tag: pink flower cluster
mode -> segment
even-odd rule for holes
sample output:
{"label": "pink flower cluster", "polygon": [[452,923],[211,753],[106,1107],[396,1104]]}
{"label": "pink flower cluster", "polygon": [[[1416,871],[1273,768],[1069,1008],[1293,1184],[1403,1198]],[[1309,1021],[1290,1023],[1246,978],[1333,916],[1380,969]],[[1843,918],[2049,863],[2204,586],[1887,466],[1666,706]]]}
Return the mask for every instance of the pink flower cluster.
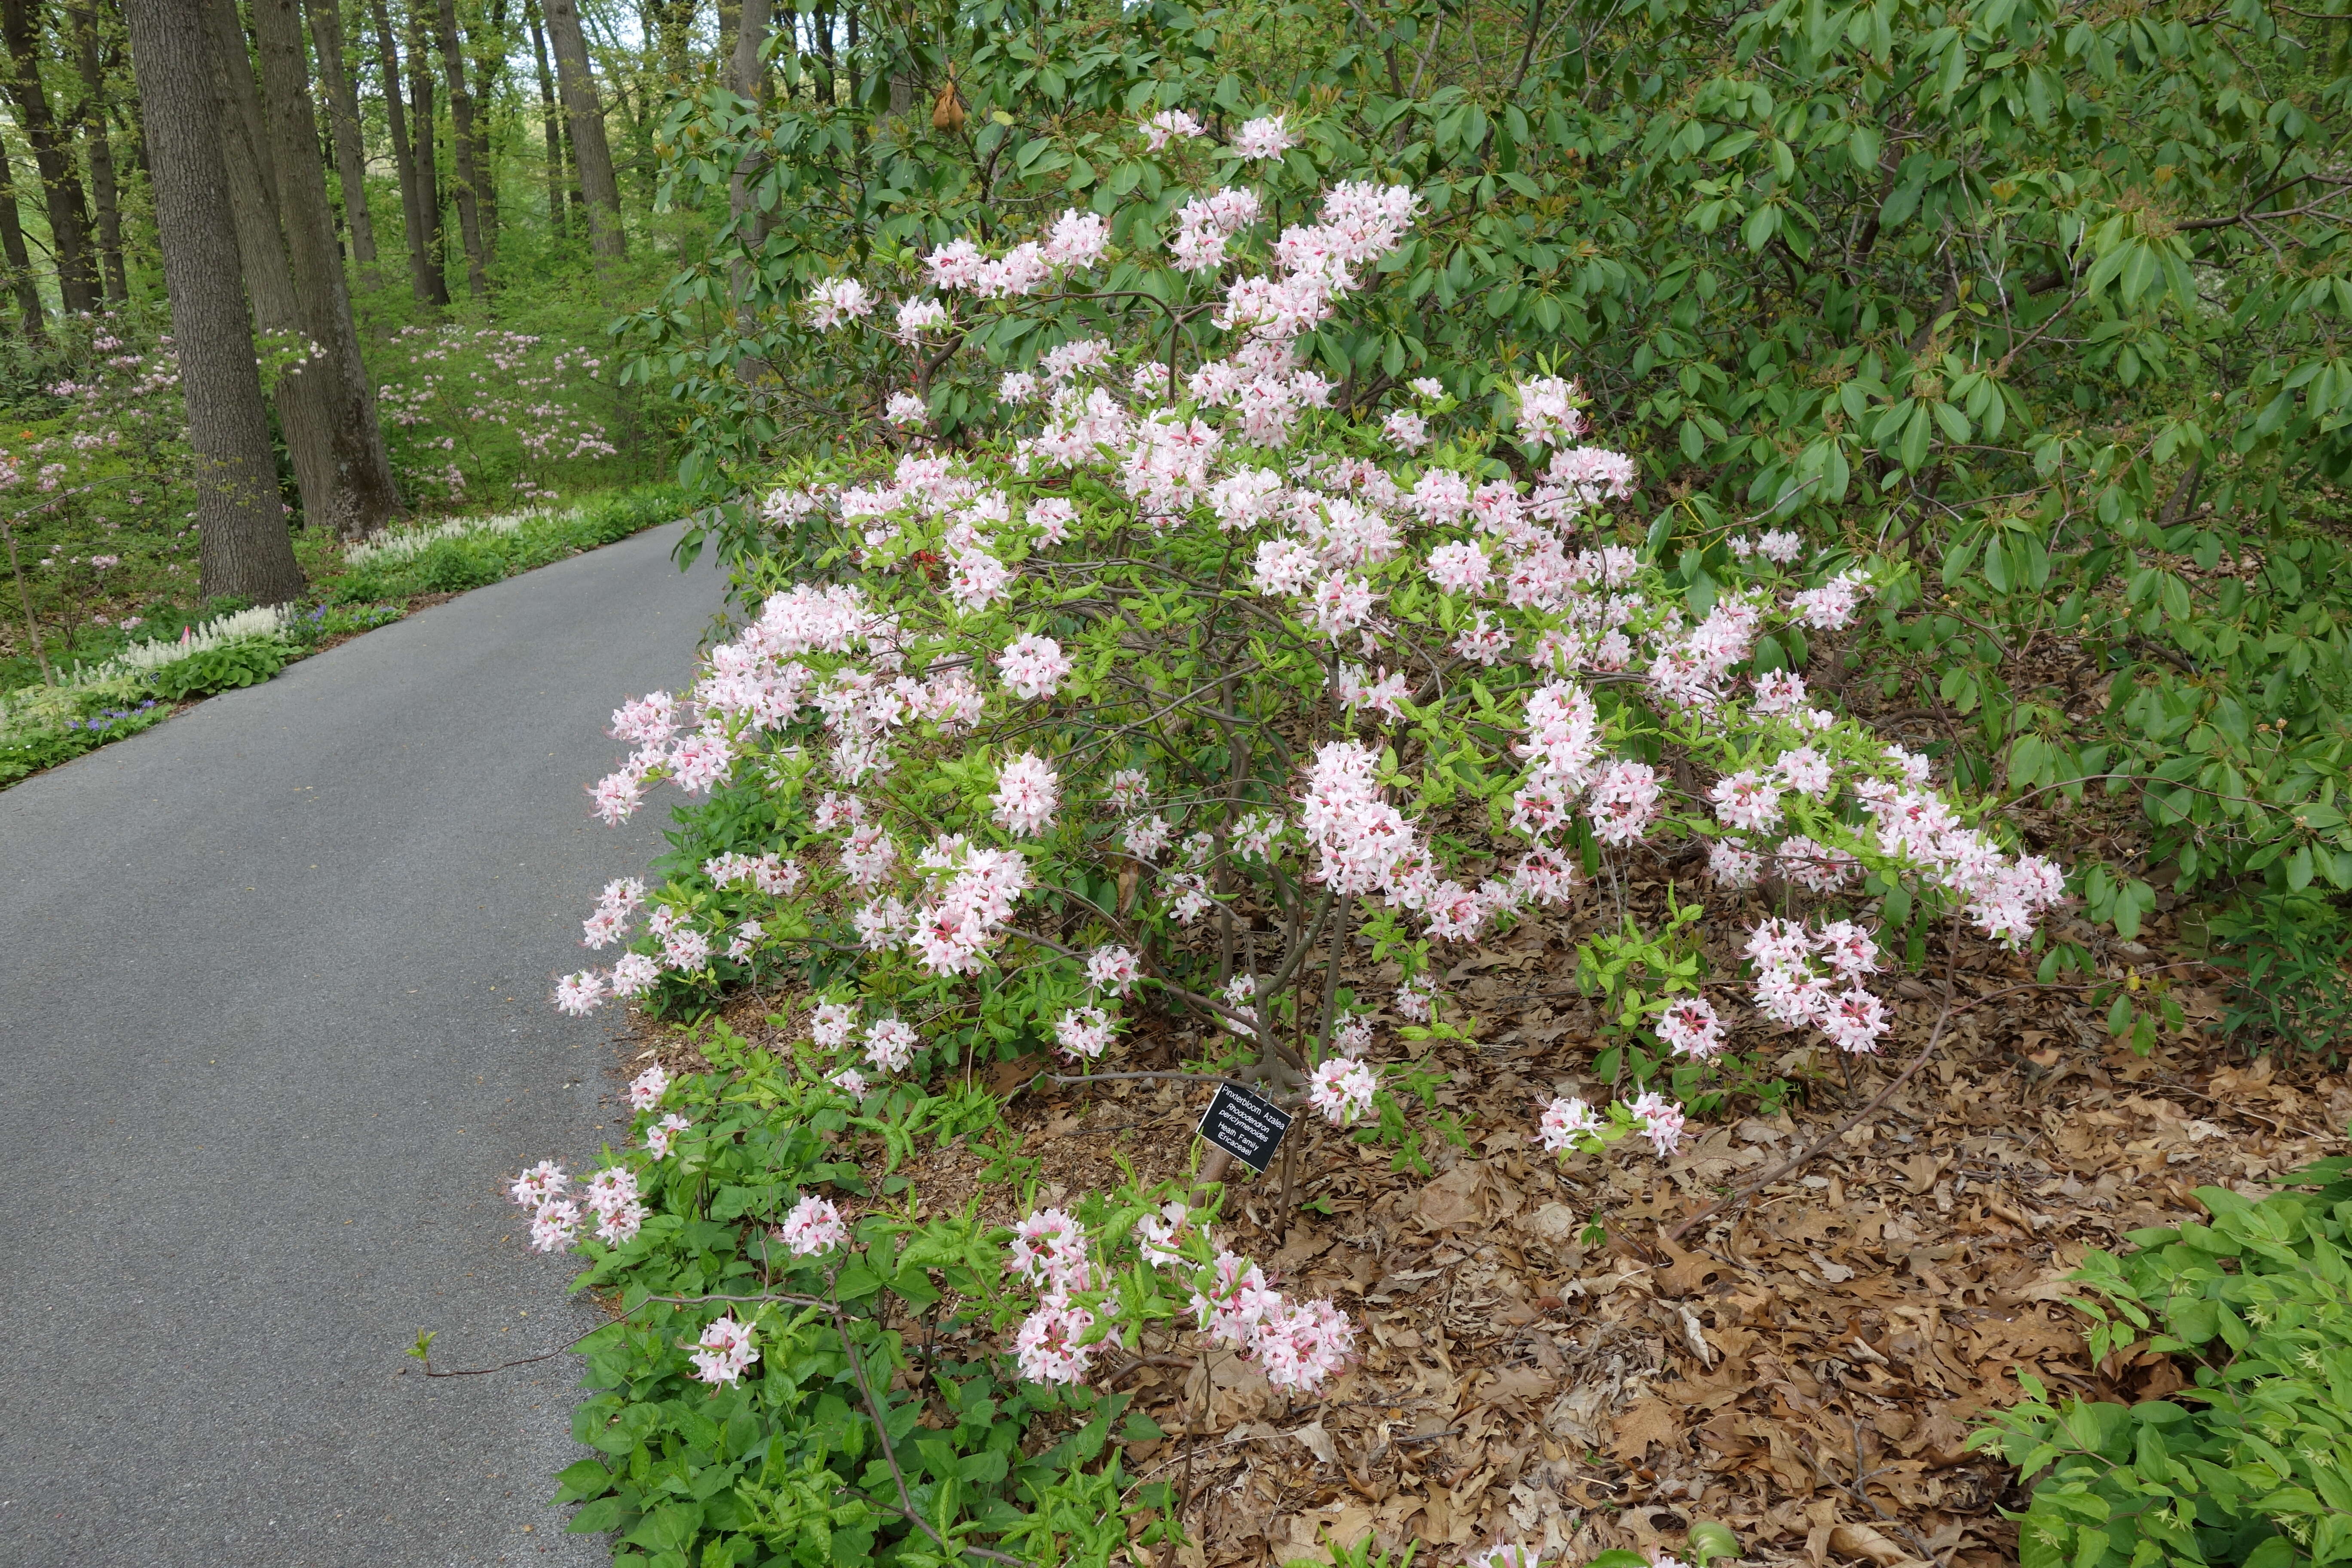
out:
{"label": "pink flower cluster", "polygon": [[1231,1345],[1258,1362],[1269,1384],[1277,1387],[1314,1389],[1343,1368],[1354,1349],[1354,1327],[1343,1313],[1325,1299],[1295,1303],[1269,1287],[1260,1267],[1229,1251],[1220,1250],[1206,1277],[1198,1282],[1190,1302],[1199,1325],[1214,1342]]}
{"label": "pink flower cluster", "polygon": [[[1603,1145],[1601,1135],[1608,1121],[1579,1097],[1559,1097],[1550,1101],[1538,1119],[1539,1144],[1548,1151],[1598,1152]],[[1685,1114],[1678,1104],[1652,1090],[1619,1106],[1636,1130],[1651,1141],[1657,1157],[1664,1159],[1676,1151],[1685,1134]]]}
{"label": "pink flower cluster", "polygon": [[1016,1228],[1008,1251],[1013,1272],[1022,1282],[1040,1289],[1041,1302],[1016,1331],[1015,1359],[1023,1376],[1033,1382],[1050,1384],[1076,1383],[1084,1377],[1093,1347],[1082,1342],[1096,1322],[1094,1314],[1070,1298],[1091,1288],[1092,1271],[1084,1230],[1073,1216],[1056,1208],[1034,1211]]}
{"label": "pink flower cluster", "polygon": [[1754,994],[1759,1012],[1785,1028],[1816,1026],[1845,1053],[1873,1053],[1892,1022],[1881,999],[1862,986],[1860,976],[1878,970],[1879,949],[1872,936],[1850,921],[1830,921],[1814,930],[1794,921],[1769,918],[1751,931],[1745,952],[1756,966]]}
{"label": "pink flower cluster", "polygon": [[1986,935],[2015,947],[2031,935],[2040,913],[2065,898],[2063,872],[2048,859],[2029,856],[2011,861],[1987,834],[1963,826],[1957,813],[1942,799],[1924,789],[1870,780],[1856,785],[1856,793],[1872,819],[1880,847],[1922,868],[1938,883],[1969,899],[1967,913]]}
{"label": "pink flower cluster", "polygon": [[[577,1240],[583,1217],[580,1204],[566,1196],[570,1180],[558,1163],[544,1161],[522,1173],[509,1187],[513,1202],[531,1212],[530,1244],[534,1251],[553,1252]],[[597,1239],[615,1247],[635,1238],[647,1215],[634,1173],[619,1166],[599,1171],[581,1192],[597,1222]]]}
{"label": "pink flower cluster", "polygon": [[1297,142],[1297,136],[1287,128],[1286,115],[1278,113],[1245,121],[1232,139],[1231,150],[1246,161],[1261,161],[1277,158]]}
{"label": "pink flower cluster", "polygon": [[834,1203],[813,1194],[804,1195],[787,1215],[776,1234],[796,1258],[816,1256],[846,1244],[851,1235]]}
{"label": "pink flower cluster", "polygon": [[752,1326],[728,1316],[715,1320],[704,1329],[690,1354],[698,1379],[721,1387],[737,1384],[750,1366],[761,1359],[754,1342]]}
{"label": "pink flower cluster", "polygon": [[1084,1006],[1066,1011],[1056,1022],[1055,1036],[1058,1048],[1071,1056],[1090,1060],[1101,1058],[1114,1037],[1114,1025],[1110,1016],[1104,1009],[1095,1006]]}
{"label": "pink flower cluster", "polygon": [[1178,233],[1171,244],[1171,254],[1179,269],[1198,273],[1215,271],[1223,262],[1227,239],[1259,221],[1264,209],[1255,192],[1246,187],[1224,187],[1208,195],[1192,197],[1178,212]]}
{"label": "pink flower cluster", "polygon": [[1307,1102],[1334,1124],[1344,1126],[1372,1111],[1379,1075],[1367,1064],[1341,1055],[1321,1063],[1312,1073]]}
{"label": "pink flower cluster", "polygon": [[998,788],[993,802],[992,819],[1017,837],[1038,837],[1050,826],[1060,804],[1059,781],[1054,769],[1034,752],[1024,752],[1002,766],[998,775]]}
{"label": "pink flower cluster", "polygon": [[813,286],[810,291],[809,324],[817,331],[829,331],[849,321],[871,316],[875,303],[863,283],[854,279],[834,278],[823,280]]}

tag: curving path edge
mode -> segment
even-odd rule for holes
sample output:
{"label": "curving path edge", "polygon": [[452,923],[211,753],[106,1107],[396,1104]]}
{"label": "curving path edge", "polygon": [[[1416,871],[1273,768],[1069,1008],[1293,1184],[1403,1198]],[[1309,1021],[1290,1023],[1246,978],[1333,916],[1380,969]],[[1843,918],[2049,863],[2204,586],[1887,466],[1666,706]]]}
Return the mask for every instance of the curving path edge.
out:
{"label": "curving path edge", "polygon": [[0,1564],[344,1566],[607,1562],[604,1542],[564,1534],[551,1477],[581,1454],[568,1436],[580,1363],[563,1356],[494,1376],[425,1380],[403,1353],[420,1328],[436,1329],[436,1365],[473,1366],[549,1350],[596,1321],[563,1294],[566,1260],[530,1256],[499,1179],[539,1157],[583,1162],[623,1118],[612,1016],[566,1020],[545,1002],[555,970],[580,963],[577,922],[607,877],[635,871],[660,847],[658,811],[616,832],[589,818],[582,786],[617,759],[601,727],[623,696],[681,686],[724,591],[719,571],[672,567],[676,524],[461,595],[0,794]]}

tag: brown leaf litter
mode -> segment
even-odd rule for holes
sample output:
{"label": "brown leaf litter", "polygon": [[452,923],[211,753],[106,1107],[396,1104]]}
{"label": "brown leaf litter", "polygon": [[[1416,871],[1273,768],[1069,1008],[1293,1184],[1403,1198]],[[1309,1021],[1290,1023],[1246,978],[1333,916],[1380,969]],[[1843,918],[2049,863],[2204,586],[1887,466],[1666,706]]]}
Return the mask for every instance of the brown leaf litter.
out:
{"label": "brown leaf litter", "polygon": [[[2195,1030],[2219,1016],[2217,972],[2169,964],[2192,1026],[2144,1058],[2113,1047],[2080,989],[2036,987],[2021,959],[1972,943],[1960,955],[1951,1029],[1937,1061],[1803,1169],[1672,1243],[1663,1234],[1853,1114],[1919,1048],[1940,1002],[1940,975],[1881,986],[1900,1019],[1885,1055],[1844,1079],[1822,1061],[1795,1112],[1692,1123],[1692,1141],[1663,1165],[1636,1145],[1559,1161],[1534,1145],[1535,1112],[1555,1092],[1608,1093],[1589,1077],[1599,1045],[1590,1006],[1575,994],[1570,927],[1535,923],[1477,952],[1450,976],[1478,1013],[1482,1047],[1421,1047],[1447,1079],[1439,1108],[1463,1117],[1472,1146],[1439,1149],[1428,1177],[1393,1173],[1390,1157],[1303,1116],[1292,1134],[1301,1211],[1280,1213],[1280,1170],[1234,1187],[1219,1239],[1259,1259],[1283,1290],[1334,1299],[1360,1326],[1360,1362],[1316,1399],[1279,1391],[1230,1353],[1097,1364],[1171,1436],[1126,1447],[1126,1470],[1139,1481],[1191,1479],[1185,1568],[1258,1568],[1363,1538],[1445,1564],[1499,1537],[1576,1563],[1612,1546],[1673,1552],[1699,1518],[1730,1523],[1750,1562],[1988,1568],[2015,1561],[2015,1474],[1963,1444],[1985,1411],[2016,1400],[2021,1369],[2068,1394],[2119,1399],[2162,1395],[2180,1381],[2163,1357],[2091,1366],[2065,1279],[2086,1250],[2195,1214],[2198,1184],[2267,1193],[2266,1178],[2342,1147],[2352,1084],[2312,1066],[2244,1062]],[[1206,1091],[1189,1084],[1124,1082],[1019,1093],[1004,1109],[1052,1203],[1097,1188],[1122,1158],[1146,1181],[1181,1176]],[[926,1213],[960,1208],[976,1189],[981,1156],[961,1144],[923,1153],[906,1172]],[[1191,1023],[1142,1017],[1118,1068],[1172,1067],[1198,1047]],[[747,998],[730,1017],[749,1037],[782,1044],[797,1026]],[[1045,1063],[979,1068],[1005,1093]],[[648,1027],[645,1042],[685,1068],[676,1037]],[[993,1189],[985,1212],[1009,1221],[1015,1194]],[[1795,1048],[1779,1059],[1794,1075],[1811,1054]]]}

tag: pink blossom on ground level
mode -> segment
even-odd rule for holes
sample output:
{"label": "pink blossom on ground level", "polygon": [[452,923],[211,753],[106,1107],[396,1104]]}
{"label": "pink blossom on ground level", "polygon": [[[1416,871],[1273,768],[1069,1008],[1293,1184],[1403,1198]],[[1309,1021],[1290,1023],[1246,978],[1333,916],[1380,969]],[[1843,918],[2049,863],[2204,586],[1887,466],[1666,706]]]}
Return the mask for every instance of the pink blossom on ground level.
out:
{"label": "pink blossom on ground level", "polygon": [[646,1141],[652,1156],[656,1161],[666,1158],[670,1151],[676,1134],[689,1128],[691,1123],[677,1113],[667,1113],[657,1122],[646,1129]]}
{"label": "pink blossom on ground level", "polygon": [[847,1243],[851,1235],[834,1203],[814,1194],[804,1195],[791,1210],[776,1234],[796,1257],[814,1256]]}
{"label": "pink blossom on ground level", "polygon": [[707,1325],[690,1354],[698,1379],[721,1387],[738,1383],[749,1366],[760,1361],[760,1353],[753,1342],[753,1330],[750,1324],[740,1323],[730,1317],[722,1317]]}
{"label": "pink blossom on ground level", "polygon": [[866,1036],[867,1060],[886,1074],[902,1071],[909,1065],[919,1044],[919,1037],[912,1026],[895,1017],[878,1020],[868,1026]]}
{"label": "pink blossom on ground level", "polygon": [[563,1194],[570,1182],[562,1167],[553,1162],[543,1162],[527,1170],[510,1184],[509,1194],[513,1202],[522,1206],[533,1208]]}
{"label": "pink blossom on ground level", "polygon": [[1336,1125],[1347,1125],[1360,1116],[1370,1114],[1378,1082],[1377,1075],[1368,1065],[1344,1058],[1336,1058],[1321,1064],[1314,1072],[1308,1098],[1310,1105]]}
{"label": "pink blossom on ground level", "polygon": [[1641,1131],[1651,1140],[1656,1153],[1662,1159],[1673,1153],[1678,1147],[1684,1136],[1685,1114],[1681,1107],[1656,1091],[1649,1091],[1630,1102],[1626,1107],[1640,1125]]}
{"label": "pink blossom on ground level", "polygon": [[1113,1026],[1109,1015],[1101,1007],[1087,1006],[1066,1011],[1055,1025],[1056,1042],[1060,1049],[1070,1055],[1090,1060],[1100,1058],[1113,1038]]}
{"label": "pink blossom on ground level", "polygon": [[627,1091],[632,1109],[640,1110],[653,1108],[658,1104],[672,1080],[659,1063],[648,1067],[631,1082]]}
{"label": "pink blossom on ground level", "polygon": [[1083,1379],[1093,1350],[1078,1342],[1095,1322],[1091,1312],[1066,1302],[1041,1304],[1021,1325],[1014,1341],[1015,1358],[1022,1375],[1029,1381],[1045,1384],[1072,1384]]}
{"label": "pink blossom on ground level", "polygon": [[1587,1147],[1582,1140],[1597,1135],[1604,1124],[1602,1119],[1580,1098],[1561,1097],[1550,1101],[1539,1118],[1539,1142],[1545,1150],[1556,1152]]}

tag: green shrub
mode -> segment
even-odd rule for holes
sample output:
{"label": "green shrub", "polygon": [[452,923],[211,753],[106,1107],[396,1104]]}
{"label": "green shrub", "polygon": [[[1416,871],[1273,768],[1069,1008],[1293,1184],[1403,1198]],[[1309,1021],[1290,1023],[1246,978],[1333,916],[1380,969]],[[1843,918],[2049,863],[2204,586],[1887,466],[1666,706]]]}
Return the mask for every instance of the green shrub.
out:
{"label": "green shrub", "polygon": [[2208,926],[2217,944],[2212,962],[2235,973],[2222,1022],[2223,1031],[2251,1047],[2276,1046],[2324,1052],[2352,1037],[2352,984],[2344,967],[2352,952],[2352,922],[2339,905],[2313,888],[2299,891],[2260,891],[2211,919]]}
{"label": "green shrub", "polygon": [[261,683],[276,674],[289,660],[291,650],[282,639],[273,637],[242,637],[156,668],[148,678],[154,694],[167,700],[178,700]]}
{"label": "green shrub", "polygon": [[2020,1524],[2022,1568],[2140,1568],[2173,1563],[2278,1568],[2352,1559],[2352,1262],[2347,1262],[2352,1193],[2340,1159],[2319,1163],[2293,1180],[2330,1184],[2315,1194],[2278,1194],[2256,1203],[2221,1187],[2198,1190],[2212,1222],[2133,1232],[2131,1254],[2091,1253],[2076,1277],[2101,1302],[2078,1304],[2093,1318],[2093,1359],[2136,1345],[2178,1357],[2193,1382],[2168,1399],[2126,1405],[2051,1400],[2040,1380],[2020,1374],[2030,1396],[1971,1441],[1998,1447],[2027,1478],[2040,1477]]}
{"label": "green shrub", "polygon": [[487,534],[440,541],[430,546],[405,567],[404,574],[416,584],[417,593],[459,593],[501,580],[510,572],[509,555],[499,536]]}

